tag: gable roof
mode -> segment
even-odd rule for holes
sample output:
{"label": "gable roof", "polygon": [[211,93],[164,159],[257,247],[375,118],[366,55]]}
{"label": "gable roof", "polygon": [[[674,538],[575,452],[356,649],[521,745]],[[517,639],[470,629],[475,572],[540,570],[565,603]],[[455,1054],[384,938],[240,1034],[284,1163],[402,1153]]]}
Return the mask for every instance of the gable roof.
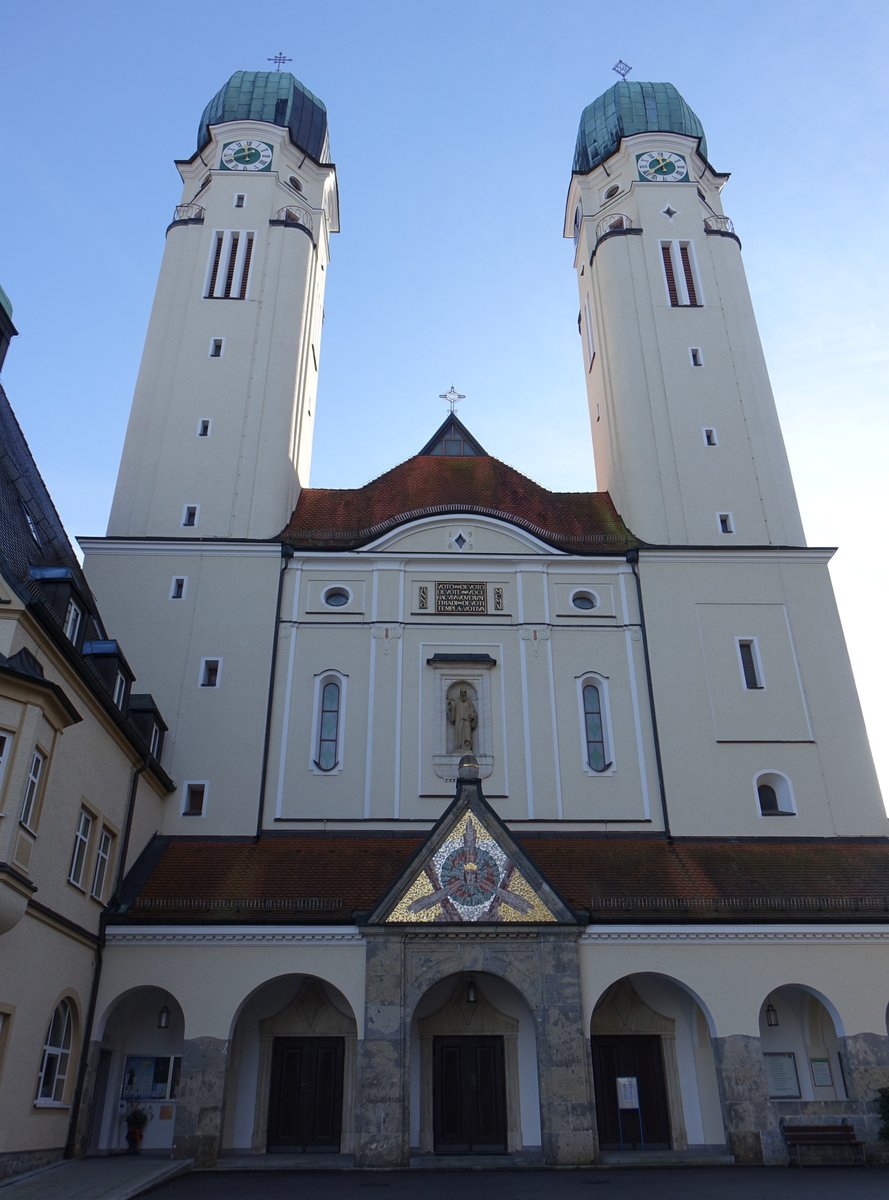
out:
{"label": "gable roof", "polygon": [[477,514],[501,519],[529,532],[557,549],[579,555],[622,555],[639,544],[618,515],[607,492],[551,492],[495,458],[485,454],[458,457],[420,453],[360,488],[346,489],[307,488],[301,492],[295,511],[279,539],[301,549],[349,550],[360,547],[398,526],[426,517],[452,513]]}
{"label": "gable roof", "polygon": [[[739,922],[762,924],[795,922],[886,923],[889,919],[889,839],[664,839],[664,835],[536,832],[513,836],[515,843],[574,911],[588,910],[593,925],[613,923]],[[248,923],[347,924],[383,905],[426,844],[430,835],[414,831],[356,831],[265,834],[262,838],[155,838],[127,878],[124,908],[111,918],[114,923]]]}
{"label": "gable roof", "polygon": [[[419,452],[419,456],[427,456],[448,455],[457,457],[464,456],[485,456],[487,452],[483,449],[479,443],[455,414],[451,412],[433,436]],[[461,454],[455,455],[452,448],[446,447],[445,442],[459,442],[461,446]]]}

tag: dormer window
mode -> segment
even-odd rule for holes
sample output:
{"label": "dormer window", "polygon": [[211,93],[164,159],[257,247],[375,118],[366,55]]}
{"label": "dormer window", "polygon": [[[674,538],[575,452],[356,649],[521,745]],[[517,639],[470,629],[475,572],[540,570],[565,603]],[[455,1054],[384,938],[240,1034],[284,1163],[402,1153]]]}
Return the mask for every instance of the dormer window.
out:
{"label": "dormer window", "polygon": [[127,682],[123,672],[117,671],[115,678],[113,692],[113,701],[116,707],[123,710],[126,695]]}
{"label": "dormer window", "polygon": [[82,620],[82,611],[78,604],[72,599],[69,599],[66,612],[63,628],[65,635],[72,643],[76,644]]}

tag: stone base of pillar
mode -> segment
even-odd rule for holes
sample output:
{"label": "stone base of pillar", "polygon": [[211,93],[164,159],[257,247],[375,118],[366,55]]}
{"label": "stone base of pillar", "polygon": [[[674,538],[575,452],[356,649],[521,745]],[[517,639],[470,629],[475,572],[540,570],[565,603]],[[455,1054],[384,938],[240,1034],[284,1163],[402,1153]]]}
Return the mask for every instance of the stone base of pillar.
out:
{"label": "stone base of pillar", "polygon": [[228,1042],[223,1039],[205,1037],[186,1040],[183,1047],[179,1094],[177,1098],[173,1142],[173,1158],[193,1158],[197,1167],[213,1167],[217,1162],[221,1147],[223,1100],[228,1059]]}

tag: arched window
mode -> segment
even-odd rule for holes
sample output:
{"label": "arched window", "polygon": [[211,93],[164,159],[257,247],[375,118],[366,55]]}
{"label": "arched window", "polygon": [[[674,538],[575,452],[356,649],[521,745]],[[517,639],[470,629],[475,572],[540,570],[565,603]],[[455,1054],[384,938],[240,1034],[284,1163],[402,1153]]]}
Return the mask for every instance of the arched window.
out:
{"label": "arched window", "polygon": [[755,781],[756,793],[760,816],[770,816],[797,815],[790,781],[783,775],[776,772],[766,772],[758,775]]}
{"label": "arched window", "polygon": [[312,766],[319,771],[327,774],[342,767],[343,719],[346,678],[335,672],[328,672],[316,678],[316,704],[313,737]]}
{"label": "arched window", "polygon": [[613,765],[610,749],[607,713],[607,696],[605,680],[596,675],[582,677],[579,682],[580,711],[584,769],[589,772],[600,774],[609,770]]}
{"label": "arched window", "polygon": [[59,1104],[63,1103],[71,1051],[73,1027],[73,1007],[69,1000],[63,999],[55,1009],[47,1031],[43,1052],[36,1098],[38,1103],[51,1104]]}

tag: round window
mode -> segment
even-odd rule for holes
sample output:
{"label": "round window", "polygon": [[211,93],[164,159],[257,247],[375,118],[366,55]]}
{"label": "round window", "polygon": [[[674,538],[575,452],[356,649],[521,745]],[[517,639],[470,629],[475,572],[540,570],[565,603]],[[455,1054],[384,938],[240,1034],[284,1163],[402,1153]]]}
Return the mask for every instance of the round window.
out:
{"label": "round window", "polygon": [[349,592],[343,588],[330,588],[324,594],[324,602],[327,606],[336,607],[341,607],[349,603],[350,597]]}
{"label": "round window", "polygon": [[572,597],[572,603],[575,608],[584,611],[588,611],[597,607],[598,603],[598,599],[592,592],[575,592]]}
{"label": "round window", "polygon": [[609,200],[615,197],[619,193],[620,189],[619,185],[613,184],[604,192],[604,199]]}
{"label": "round window", "polygon": [[301,183],[299,179],[295,176],[291,176],[288,182],[291,187],[298,192],[302,192],[303,188]]}

